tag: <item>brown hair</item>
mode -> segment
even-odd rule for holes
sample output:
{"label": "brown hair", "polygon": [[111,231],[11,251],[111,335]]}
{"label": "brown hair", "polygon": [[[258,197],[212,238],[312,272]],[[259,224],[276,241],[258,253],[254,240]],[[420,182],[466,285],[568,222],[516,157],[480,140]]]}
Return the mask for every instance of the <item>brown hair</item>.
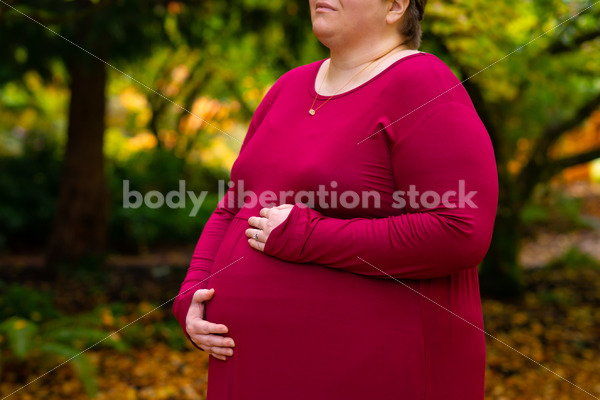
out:
{"label": "brown hair", "polygon": [[422,33],[420,23],[424,16],[424,12],[427,0],[409,0],[409,4],[403,16],[399,26],[399,32],[405,39],[405,43],[410,49],[417,50],[420,46]]}

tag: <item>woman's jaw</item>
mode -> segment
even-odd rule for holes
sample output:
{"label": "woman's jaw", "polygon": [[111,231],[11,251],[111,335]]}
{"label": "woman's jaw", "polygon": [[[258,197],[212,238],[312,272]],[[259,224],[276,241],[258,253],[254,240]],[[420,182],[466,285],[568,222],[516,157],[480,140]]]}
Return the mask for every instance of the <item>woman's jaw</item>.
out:
{"label": "woman's jaw", "polygon": [[395,25],[390,25],[386,20],[388,9],[387,3],[380,0],[309,0],[313,32],[322,44],[331,50],[332,59],[336,56],[340,58],[356,58],[353,54],[368,56],[372,53],[374,58],[383,51],[398,45],[402,40]]}

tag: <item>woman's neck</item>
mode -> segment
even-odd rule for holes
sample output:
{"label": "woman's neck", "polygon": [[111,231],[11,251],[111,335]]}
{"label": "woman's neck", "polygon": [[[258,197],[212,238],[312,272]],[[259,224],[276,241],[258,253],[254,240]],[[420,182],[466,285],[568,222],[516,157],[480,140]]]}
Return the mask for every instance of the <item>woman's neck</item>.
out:
{"label": "woman's neck", "polygon": [[380,40],[375,46],[371,43],[362,43],[352,46],[342,46],[334,48],[330,48],[330,77],[337,74],[341,74],[358,70],[374,60],[385,55],[408,48],[407,46],[401,44],[401,40],[397,37],[384,40]]}
{"label": "woman's neck", "polygon": [[401,45],[401,40],[396,36],[387,40],[379,40],[376,46],[365,43],[353,46],[330,47],[330,59],[325,62],[322,69],[318,75],[317,81],[322,82],[320,93],[333,93],[345,84],[347,90],[368,80],[382,68],[386,67],[386,60],[395,59],[394,55],[409,48],[405,45]]}

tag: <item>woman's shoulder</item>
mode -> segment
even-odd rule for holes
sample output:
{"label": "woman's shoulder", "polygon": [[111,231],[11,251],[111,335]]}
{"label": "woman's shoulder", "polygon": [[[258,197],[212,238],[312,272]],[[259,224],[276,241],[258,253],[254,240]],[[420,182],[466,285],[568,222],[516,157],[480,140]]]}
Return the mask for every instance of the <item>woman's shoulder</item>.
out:
{"label": "woman's shoulder", "polygon": [[398,98],[400,96],[412,106],[421,108],[425,105],[432,105],[436,103],[456,102],[473,107],[470,99],[460,80],[453,71],[448,64],[434,54],[422,52],[394,66],[387,78],[384,97]]}
{"label": "woman's shoulder", "polygon": [[390,80],[389,84],[399,84],[405,86],[419,87],[422,90],[428,87],[436,87],[459,83],[458,78],[447,64],[434,54],[425,52],[422,52],[406,57],[406,60],[401,59],[393,65],[389,75]]}
{"label": "woman's shoulder", "polygon": [[390,119],[399,122],[398,126],[407,129],[422,118],[436,114],[444,110],[460,110],[471,117],[476,118],[476,111],[468,94],[462,83],[447,64],[434,54],[428,53],[422,53],[395,65],[386,78],[385,87],[382,88],[380,104],[383,111]]}

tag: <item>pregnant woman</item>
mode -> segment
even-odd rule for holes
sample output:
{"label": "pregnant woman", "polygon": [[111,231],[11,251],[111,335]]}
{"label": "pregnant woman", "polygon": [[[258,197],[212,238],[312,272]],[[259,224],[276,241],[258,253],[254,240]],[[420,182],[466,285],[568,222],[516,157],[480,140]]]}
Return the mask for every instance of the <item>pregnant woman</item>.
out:
{"label": "pregnant woman", "polygon": [[209,352],[208,400],[407,399],[482,400],[484,391],[485,345],[477,269],[490,244],[498,194],[496,167],[491,141],[466,91],[448,67],[434,55],[418,51],[425,0],[310,0],[313,32],[330,51],[331,57],[292,69],[276,81],[255,112],[231,174],[233,185],[222,199],[201,233],[187,276],[173,305],[174,313],[188,338],[196,347]]}

